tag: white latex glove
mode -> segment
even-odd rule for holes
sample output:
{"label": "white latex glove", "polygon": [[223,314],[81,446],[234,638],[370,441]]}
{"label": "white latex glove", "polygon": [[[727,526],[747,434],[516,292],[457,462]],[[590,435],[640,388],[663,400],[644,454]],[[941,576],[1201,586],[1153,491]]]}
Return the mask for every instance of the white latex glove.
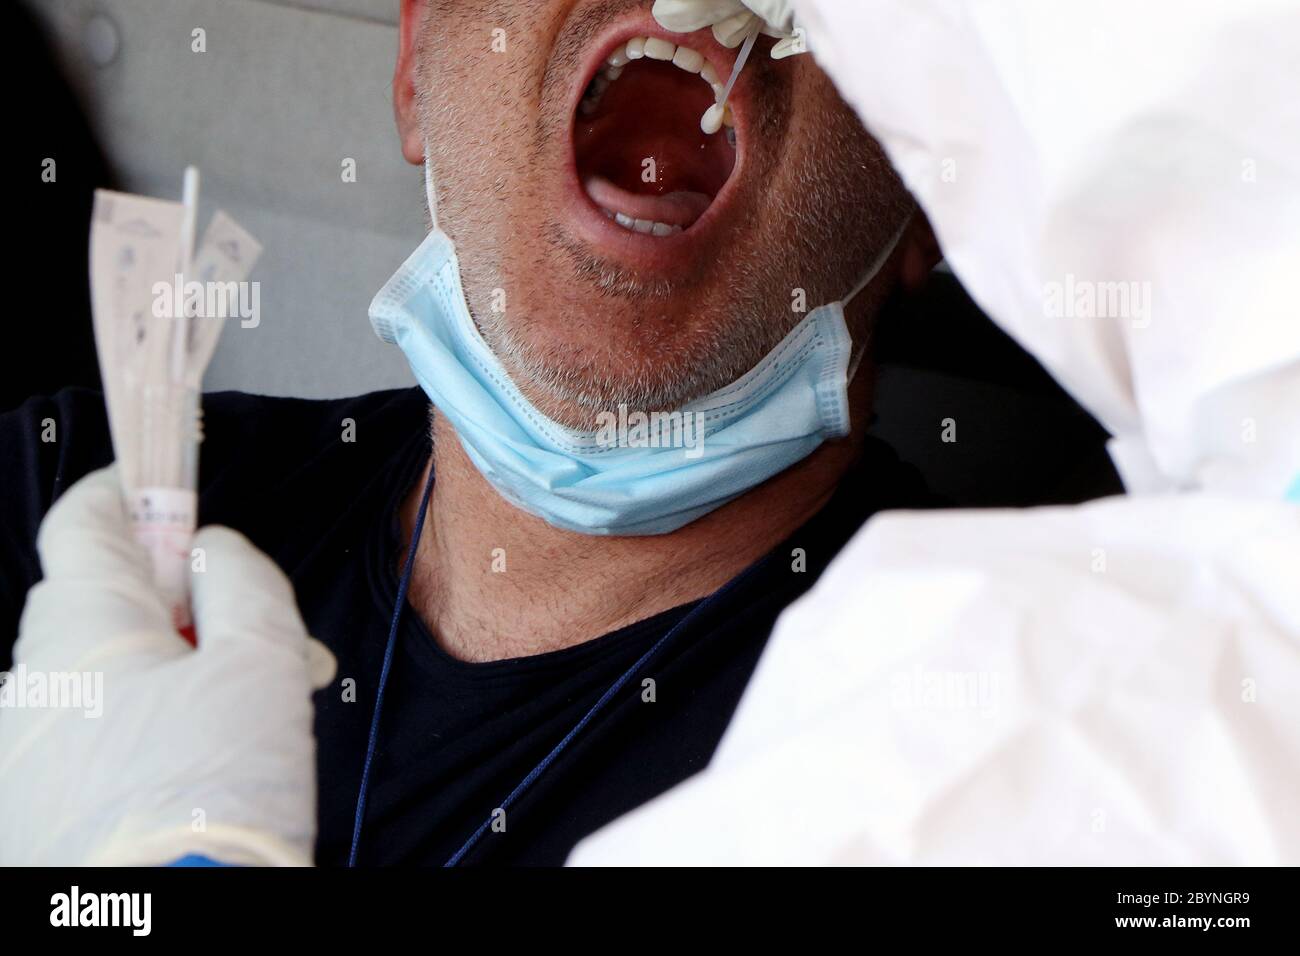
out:
{"label": "white latex glove", "polygon": [[652,12],[657,22],[666,29],[685,34],[710,26],[718,42],[729,48],[737,47],[743,42],[755,19],[763,22],[762,33],[779,39],[771,51],[772,58],[777,59],[807,50],[801,32],[796,32],[791,0],[656,0]]}
{"label": "white latex glove", "polygon": [[274,563],[233,530],[205,527],[195,536],[207,568],[192,575],[193,608],[199,643],[197,651],[174,632],[167,608],[152,586],[149,559],[131,536],[115,468],[87,476],[59,499],[40,527],[38,546],[45,578],[28,593],[10,681],[32,682],[80,674],[83,691],[101,691],[74,708],[0,706],[0,862],[7,864],[160,865],[193,853],[226,863],[311,865],[316,827],[315,754],[311,690],[329,683],[335,667],[332,655],[306,634],[288,581]]}

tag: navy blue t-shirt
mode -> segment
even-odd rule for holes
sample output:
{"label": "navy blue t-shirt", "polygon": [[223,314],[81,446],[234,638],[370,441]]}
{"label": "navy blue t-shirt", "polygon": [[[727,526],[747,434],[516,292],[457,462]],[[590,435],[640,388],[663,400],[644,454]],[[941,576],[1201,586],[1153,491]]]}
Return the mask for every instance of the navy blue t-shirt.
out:
{"label": "navy blue t-shirt", "polygon": [[[806,590],[855,530],[876,510],[934,506],[918,475],[880,442],[869,439],[863,461],[846,478],[829,504],[788,540],[708,600],[668,611],[588,642],[550,653],[486,663],[464,663],[444,653],[409,606],[404,610],[384,706],[358,863],[442,865],[625,672],[676,624],[679,630],[507,810],[503,828],[490,829],[464,858],[465,863],[561,864],[578,840],[705,767],[721,738],[781,610]],[[315,695],[319,790],[318,864],[346,863],[368,735],[404,550],[396,516],[429,456],[429,408],[423,392],[413,388],[320,402],[224,393],[205,395],[199,521],[236,527],[273,558],[292,580],[307,628],[333,651],[340,663],[335,682]],[[41,517],[66,487],[113,457],[101,395],[87,390],[66,390],[51,398],[37,398],[0,417],[0,636],[0,666],[7,667],[25,594],[41,574],[34,543]]]}

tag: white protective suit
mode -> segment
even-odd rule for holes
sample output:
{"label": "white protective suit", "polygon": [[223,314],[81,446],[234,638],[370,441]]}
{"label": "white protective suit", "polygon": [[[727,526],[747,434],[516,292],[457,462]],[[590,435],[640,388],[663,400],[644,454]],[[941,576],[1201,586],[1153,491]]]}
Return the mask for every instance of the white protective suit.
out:
{"label": "white protective suit", "polygon": [[796,0],[811,50],[883,145],[935,228],[947,260],[977,301],[1112,432],[1111,452],[1130,494],[1073,508],[885,515],[869,521],[812,591],[784,615],[714,759],[705,772],[580,844],[571,863],[1300,864],[1300,505],[1300,416],[1300,95],[1300,5],[1291,0],[1222,2],[1083,0]]}

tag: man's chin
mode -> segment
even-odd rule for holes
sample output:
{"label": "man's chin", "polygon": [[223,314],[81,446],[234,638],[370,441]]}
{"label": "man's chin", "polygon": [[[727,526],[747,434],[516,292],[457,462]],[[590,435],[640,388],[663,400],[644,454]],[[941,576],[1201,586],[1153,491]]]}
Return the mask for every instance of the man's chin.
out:
{"label": "man's chin", "polygon": [[754,364],[746,358],[737,358],[753,347],[743,343],[719,350],[719,342],[727,338],[716,330],[692,344],[688,335],[679,335],[674,341],[638,334],[645,330],[631,327],[595,342],[591,336],[573,337],[560,331],[543,339],[535,327],[525,336],[489,337],[489,343],[520,390],[547,417],[567,427],[579,430],[593,430],[601,412],[636,411],[652,412],[679,409],[721,387],[744,373],[730,366]]}

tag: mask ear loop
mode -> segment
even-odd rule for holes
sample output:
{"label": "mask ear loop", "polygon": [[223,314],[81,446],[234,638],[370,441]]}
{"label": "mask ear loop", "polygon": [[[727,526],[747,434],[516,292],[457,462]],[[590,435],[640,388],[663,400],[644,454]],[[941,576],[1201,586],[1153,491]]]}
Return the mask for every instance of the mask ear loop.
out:
{"label": "mask ear loop", "polygon": [[[840,302],[845,309],[853,299],[862,292],[879,273],[891,257],[913,219],[914,209],[905,218],[892,237],[847,296]],[[847,371],[847,384],[852,382],[866,351],[868,337],[864,336],[862,341],[854,346]]]}
{"label": "mask ear loop", "polygon": [[437,203],[433,172],[427,142],[426,141],[424,165],[426,201],[432,228],[437,228],[437,214],[436,209]]}

